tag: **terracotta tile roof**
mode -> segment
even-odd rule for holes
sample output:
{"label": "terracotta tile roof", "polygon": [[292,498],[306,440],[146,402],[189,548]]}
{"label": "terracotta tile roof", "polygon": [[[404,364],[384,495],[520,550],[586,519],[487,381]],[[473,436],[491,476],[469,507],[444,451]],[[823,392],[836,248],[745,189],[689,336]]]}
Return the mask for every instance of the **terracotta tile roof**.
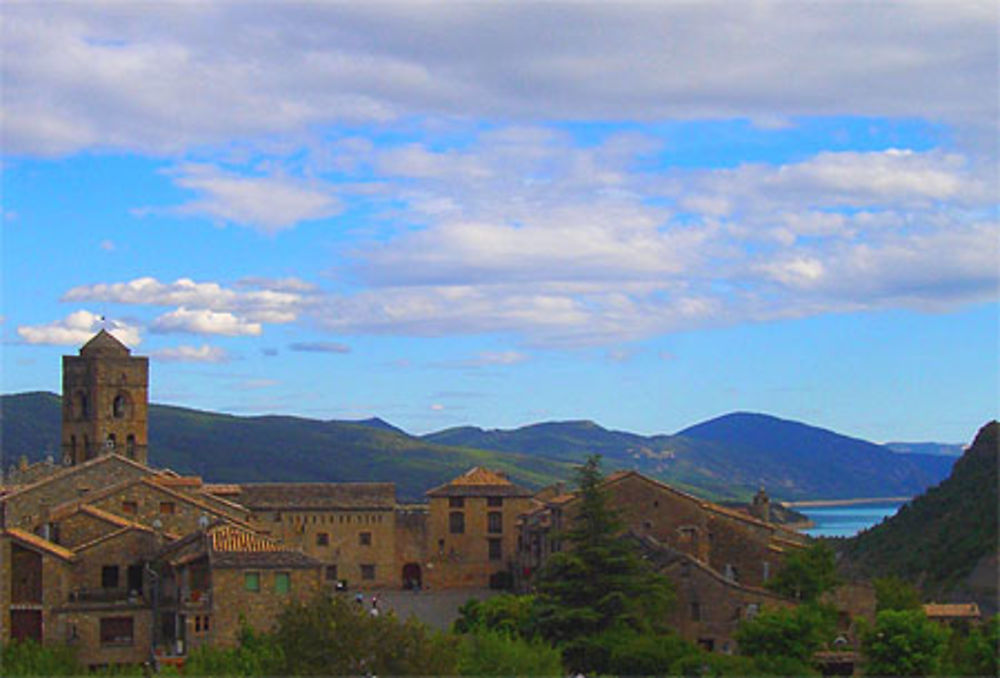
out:
{"label": "terracotta tile roof", "polygon": [[231,496],[231,500],[253,510],[311,510],[334,509],[394,509],[396,505],[395,483],[248,483],[240,485],[240,494]]}
{"label": "terracotta tile roof", "polygon": [[204,491],[210,494],[218,496],[228,496],[240,494],[241,488],[239,484],[213,483],[207,483],[203,485]]}
{"label": "terracotta tile roof", "polygon": [[159,484],[170,487],[182,487],[201,488],[203,484],[202,478],[198,476],[180,476],[164,474],[158,474],[152,477],[152,480]]}
{"label": "terracotta tile roof", "polygon": [[212,549],[217,552],[274,552],[282,550],[281,546],[275,541],[257,533],[228,524],[221,524],[209,529],[207,533],[211,542]]}
{"label": "terracotta tile roof", "polygon": [[930,618],[979,618],[981,615],[980,609],[976,603],[931,603],[923,605],[923,608],[926,616]]}
{"label": "terracotta tile roof", "polygon": [[205,530],[206,543],[210,552],[210,562],[213,567],[224,568],[314,568],[321,567],[323,563],[299,551],[289,548],[277,541],[255,532],[233,524],[219,523]]}
{"label": "terracotta tile roof", "polygon": [[42,550],[61,559],[68,561],[73,561],[76,557],[74,552],[30,532],[16,528],[7,528],[2,533],[27,547]]}
{"label": "terracotta tile roof", "polygon": [[497,496],[530,497],[534,493],[512,483],[504,474],[480,467],[475,467],[447,483],[425,493],[431,497],[462,496]]}

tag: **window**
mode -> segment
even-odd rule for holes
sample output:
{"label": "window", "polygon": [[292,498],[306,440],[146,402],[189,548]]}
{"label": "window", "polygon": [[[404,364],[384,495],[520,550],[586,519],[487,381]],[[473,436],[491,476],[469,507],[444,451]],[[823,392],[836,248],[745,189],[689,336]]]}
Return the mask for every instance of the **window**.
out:
{"label": "window", "polygon": [[113,433],[108,435],[106,439],[105,446],[108,450],[114,450],[116,447],[116,437]]}
{"label": "window", "polygon": [[449,497],[449,508],[464,508],[464,497]]}
{"label": "window", "polygon": [[194,615],[194,629],[196,633],[207,633],[210,629],[210,616],[206,615]]}
{"label": "window", "polygon": [[326,581],[331,582],[336,582],[338,579],[338,570],[337,565],[328,565],[325,569],[325,577]]}
{"label": "window", "polygon": [[321,532],[316,534],[316,545],[322,547],[329,546],[329,534],[325,532]]}
{"label": "window", "polygon": [[487,507],[501,507],[503,504],[503,497],[487,497]]}
{"label": "window", "polygon": [[132,433],[127,436],[126,447],[126,453],[128,457],[134,459],[135,457],[135,437]]}
{"label": "window", "polygon": [[290,573],[286,572],[277,572],[275,575],[274,584],[275,592],[279,594],[287,594],[290,590],[291,584],[290,577]]}
{"label": "window", "polygon": [[101,583],[102,588],[109,589],[117,588],[119,584],[119,567],[116,565],[107,565],[102,567]]}
{"label": "window", "polygon": [[449,532],[452,534],[464,534],[464,514],[460,512],[451,512],[449,515]]}
{"label": "window", "polygon": [[502,540],[497,538],[492,538],[488,540],[489,554],[489,560],[494,561],[502,560]]}
{"label": "window", "polygon": [[488,512],[488,532],[493,533],[498,533],[502,532],[502,512]]}
{"label": "window", "polygon": [[133,515],[137,513],[137,502],[128,500],[122,502],[122,512],[126,514],[131,514]]}
{"label": "window", "polygon": [[699,602],[691,602],[689,606],[690,610],[690,617],[691,621],[701,621],[701,610]]}
{"label": "window", "polygon": [[360,532],[359,535],[359,544],[362,546],[370,546],[372,543],[372,536],[371,532]]}
{"label": "window", "polygon": [[160,514],[175,514],[175,502],[164,502],[160,502],[159,506],[159,510]]}
{"label": "window", "polygon": [[133,642],[133,617],[111,617],[100,619],[100,640],[102,645],[131,645]]}
{"label": "window", "polygon": [[281,522],[282,520],[282,514],[279,512],[275,512],[273,515],[273,522]]}
{"label": "window", "polygon": [[766,582],[770,579],[770,563],[767,561],[763,561],[762,566],[763,564],[763,581]]}
{"label": "window", "polygon": [[117,395],[113,402],[113,417],[116,419],[121,419],[126,416],[127,402],[125,395]]}
{"label": "window", "polygon": [[375,564],[362,564],[360,567],[362,580],[375,580]]}
{"label": "window", "polygon": [[244,577],[245,585],[245,590],[255,592],[260,592],[260,576],[259,572],[246,572]]}

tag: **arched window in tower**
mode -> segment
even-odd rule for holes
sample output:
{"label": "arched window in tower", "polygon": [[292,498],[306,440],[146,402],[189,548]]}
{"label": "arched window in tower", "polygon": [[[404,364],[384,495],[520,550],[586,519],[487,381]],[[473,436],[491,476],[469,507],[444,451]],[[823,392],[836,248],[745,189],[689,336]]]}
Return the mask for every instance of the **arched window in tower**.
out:
{"label": "arched window in tower", "polygon": [[95,454],[91,446],[88,435],[84,435],[83,440],[83,445],[84,457],[88,460],[94,458]]}
{"label": "arched window in tower", "polygon": [[79,419],[87,419],[89,416],[89,407],[87,395],[83,391],[78,391],[75,398],[76,408],[76,414]]}
{"label": "arched window in tower", "polygon": [[115,451],[116,445],[116,437],[114,433],[110,433],[112,434],[108,434],[105,444],[106,449],[110,452]]}
{"label": "arched window in tower", "polygon": [[135,458],[135,436],[132,434],[128,434],[126,442],[126,454],[128,458],[133,459]]}
{"label": "arched window in tower", "polygon": [[113,401],[113,417],[117,419],[125,418],[128,416],[129,404],[127,396],[124,394],[118,394]]}
{"label": "arched window in tower", "polygon": [[77,444],[77,440],[75,435],[70,435],[70,457],[71,463],[77,463],[78,459]]}

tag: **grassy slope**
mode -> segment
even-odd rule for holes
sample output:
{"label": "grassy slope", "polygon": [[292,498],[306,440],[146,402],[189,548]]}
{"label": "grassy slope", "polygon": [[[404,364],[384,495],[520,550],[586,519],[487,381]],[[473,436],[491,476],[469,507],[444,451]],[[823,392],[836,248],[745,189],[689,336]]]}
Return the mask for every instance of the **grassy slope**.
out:
{"label": "grassy slope", "polygon": [[928,594],[947,592],[967,577],[980,558],[998,549],[998,423],[994,421],[981,428],[972,446],[957,462],[950,477],[903,507],[895,516],[853,538],[844,541],[839,548],[846,558],[849,571],[872,576],[895,574],[921,584]]}

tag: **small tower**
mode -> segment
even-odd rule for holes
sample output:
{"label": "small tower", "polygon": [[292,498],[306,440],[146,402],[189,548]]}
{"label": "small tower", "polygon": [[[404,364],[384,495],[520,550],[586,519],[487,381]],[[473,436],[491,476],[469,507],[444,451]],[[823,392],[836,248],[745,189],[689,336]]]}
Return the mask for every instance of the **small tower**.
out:
{"label": "small tower", "polygon": [[753,516],[765,522],[770,522],[770,500],[768,495],[762,486],[753,498],[750,511]]}
{"label": "small tower", "polygon": [[131,357],[131,350],[103,329],[80,349],[78,356],[63,356],[63,386],[62,451],[64,464],[75,465],[102,454],[117,453],[145,464],[147,460],[148,402],[148,357]]}

